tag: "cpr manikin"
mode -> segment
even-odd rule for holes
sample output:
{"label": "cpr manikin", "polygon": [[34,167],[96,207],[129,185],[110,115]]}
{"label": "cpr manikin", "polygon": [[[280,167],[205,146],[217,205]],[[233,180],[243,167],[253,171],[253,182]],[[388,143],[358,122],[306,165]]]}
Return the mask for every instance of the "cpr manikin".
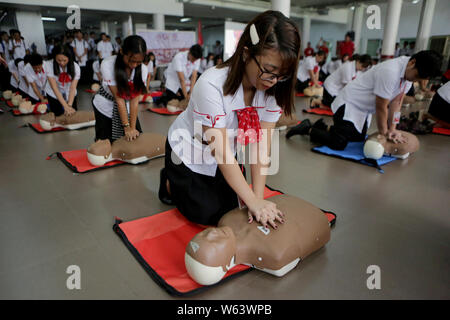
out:
{"label": "cpr manikin", "polygon": [[102,166],[108,162],[116,160],[119,160],[133,164],[141,163],[157,157],[165,156],[165,145],[166,137],[160,134],[152,133],[141,133],[135,140],[127,141],[125,137],[116,140],[111,144],[110,140],[106,139],[97,141],[90,146],[87,151],[87,156],[90,163],[94,166]]}
{"label": "cpr manikin", "polygon": [[19,94],[13,94],[11,99],[11,103],[12,103],[14,107],[18,107],[19,106],[23,99],[21,95]]}
{"label": "cpr manikin", "polygon": [[42,116],[39,121],[40,124],[43,129],[48,131],[60,127],[71,130],[74,130],[95,125],[95,116],[93,111],[76,111],[75,113],[69,116],[63,115],[56,117],[54,113],[52,112]]}
{"label": "cpr manikin", "polygon": [[319,87],[312,86],[305,88],[303,92],[305,96],[311,96],[309,97],[316,96],[323,96],[323,87]]}
{"label": "cpr manikin", "polygon": [[5,100],[10,100],[12,98],[13,94],[11,90],[8,90],[4,91],[2,95]]}
{"label": "cpr manikin", "polygon": [[285,214],[285,224],[279,224],[277,229],[267,229],[255,222],[248,224],[248,209],[234,209],[223,216],[219,222],[217,228],[207,228],[195,236],[187,245],[185,255],[185,263],[189,276],[198,283],[204,285],[211,285],[220,281],[231,268],[239,264],[244,264],[277,276],[282,276],[294,268],[298,262],[325,245],[330,239],[330,226],[325,214],[320,209],[301,199],[287,195],[278,195],[268,199],[276,204],[278,209]]}
{"label": "cpr manikin", "polygon": [[91,90],[95,93],[100,89],[100,85],[97,83],[95,83],[91,85]]}
{"label": "cpr manikin", "polygon": [[173,99],[168,102],[167,107],[168,111],[171,112],[184,111],[187,107],[189,100],[185,99],[184,99],[180,101],[176,99]]}
{"label": "cpr manikin", "polygon": [[28,114],[33,113],[34,110],[36,110],[36,112],[42,114],[46,113],[47,109],[47,105],[44,103],[39,103],[36,105],[34,105],[30,102],[32,101],[22,101],[19,105],[19,110],[21,114]]}
{"label": "cpr manikin", "polygon": [[365,143],[363,151],[366,158],[377,160],[386,155],[396,157],[402,159],[406,159],[411,153],[416,152],[419,148],[419,141],[416,136],[408,132],[398,130],[406,141],[403,143],[394,143],[393,141],[389,141],[385,136],[378,133],[375,133],[369,136]]}

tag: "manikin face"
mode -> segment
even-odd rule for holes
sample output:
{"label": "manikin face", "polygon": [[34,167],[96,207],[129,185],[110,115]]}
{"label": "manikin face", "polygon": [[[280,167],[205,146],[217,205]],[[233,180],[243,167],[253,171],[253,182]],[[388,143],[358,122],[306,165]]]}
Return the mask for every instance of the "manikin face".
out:
{"label": "manikin face", "polygon": [[55,59],[57,63],[60,67],[64,69],[68,63],[69,62],[69,58],[66,56],[62,54],[57,54],[59,55],[56,55]]}
{"label": "manikin face", "polygon": [[193,258],[199,262],[207,266],[220,266],[224,267],[230,264],[231,259],[236,254],[235,239],[232,229],[226,226],[225,227],[215,228],[208,228],[196,235],[191,241],[193,243],[198,246],[194,253]]}
{"label": "manikin face", "polygon": [[262,55],[252,57],[248,54],[248,50],[249,49],[245,48],[244,53],[244,60],[246,63],[245,69],[246,68],[244,77],[258,90],[264,91],[269,89],[274,86],[277,82],[277,78],[270,80],[264,80],[261,78],[267,78],[268,74],[267,73],[261,74],[263,72],[267,72],[275,74],[282,76],[281,71],[282,63],[282,59],[281,55],[279,51],[275,49],[265,49]]}
{"label": "manikin face", "polygon": [[126,54],[123,56],[124,62],[131,70],[132,70],[143,63],[144,59],[144,55],[142,54]]}

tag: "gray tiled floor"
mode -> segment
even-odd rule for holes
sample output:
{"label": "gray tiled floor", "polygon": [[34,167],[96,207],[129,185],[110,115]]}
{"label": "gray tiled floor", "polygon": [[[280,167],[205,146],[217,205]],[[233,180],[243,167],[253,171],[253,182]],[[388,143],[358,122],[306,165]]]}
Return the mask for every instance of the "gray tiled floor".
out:
{"label": "gray tiled floor", "polygon": [[[369,167],[312,153],[307,138],[297,136],[287,141],[282,131],[280,142],[281,165],[278,175],[268,177],[268,185],[305,199],[322,208],[338,213],[338,220],[326,247],[309,257],[283,278],[276,278],[258,271],[254,271],[197,295],[191,299],[406,299],[450,298],[450,225],[449,206],[450,176],[449,137],[434,135],[420,136],[421,150],[407,160],[394,162],[384,167],[386,173],[382,174]],[[58,159],[44,160],[52,152],[85,148],[93,141],[94,129],[40,135],[27,128],[18,128],[21,124],[37,121],[35,116],[14,117],[8,112],[0,116],[0,299],[172,299],[144,271],[111,229],[114,215],[128,221],[170,209],[159,201],[157,195],[162,158],[140,166],[128,165],[82,175],[73,175]],[[174,118],[161,116],[142,110],[139,115],[144,131],[165,133]],[[70,291],[66,287],[68,265],[78,265],[81,269],[81,290]],[[381,267],[381,290],[368,290],[366,269],[370,264]],[[89,95],[79,89],[81,109],[91,109]],[[296,101],[298,118],[304,117],[301,111],[309,101],[300,98]],[[425,103],[414,107],[426,107]]]}

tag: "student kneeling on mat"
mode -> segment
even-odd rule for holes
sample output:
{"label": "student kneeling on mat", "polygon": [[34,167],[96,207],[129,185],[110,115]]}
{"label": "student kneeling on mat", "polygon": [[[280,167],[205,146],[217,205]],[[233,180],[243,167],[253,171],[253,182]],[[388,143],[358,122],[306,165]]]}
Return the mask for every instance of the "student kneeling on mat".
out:
{"label": "student kneeling on mat", "polygon": [[319,87],[318,80],[319,82],[319,65],[326,57],[326,53],[320,50],[313,56],[309,56],[305,58],[303,62],[299,65],[297,74],[296,91],[299,93],[303,93],[304,89],[309,88],[309,82],[312,82],[312,87]]}
{"label": "student kneeling on mat", "polygon": [[67,46],[59,45],[54,47],[52,53],[53,59],[44,62],[44,72],[47,77],[45,92],[47,97],[50,110],[52,112],[57,116],[64,114],[70,116],[76,112],[77,108],[77,85],[81,75],[79,65],[73,61],[73,57],[71,49]]}
{"label": "student kneeling on mat", "polygon": [[103,139],[108,139],[112,142],[124,136],[130,141],[136,139],[142,132],[138,118],[138,112],[139,96],[146,91],[146,84],[148,68],[142,64],[147,50],[145,41],[141,36],[134,35],[128,37],[124,40],[123,45],[118,54],[104,59],[101,64],[102,85],[92,100],[96,119],[95,130],[96,135],[95,140]]}
{"label": "student kneeling on mat", "polygon": [[[159,197],[165,204],[175,204],[180,212],[192,222],[208,225],[216,224],[223,215],[239,205],[238,196],[249,208],[249,222],[253,222],[253,217],[264,226],[270,225],[276,229],[276,221],[282,222],[283,216],[274,203],[263,199],[266,177],[261,170],[264,166],[259,156],[255,164],[251,164],[252,187],[249,186],[240,167],[235,158],[237,147],[234,141],[236,132],[239,145],[246,145],[250,142],[250,150],[259,149],[260,155],[269,153],[271,132],[282,112],[290,116],[294,103],[294,95],[293,91],[296,71],[300,53],[300,37],[296,24],[278,11],[266,11],[255,18],[247,25],[238,43],[237,48],[233,56],[224,63],[206,70],[202,75],[194,88],[188,107],[174,122],[170,127],[166,144],[165,168],[161,172]],[[268,136],[268,140],[260,143],[261,133]],[[195,156],[201,153],[201,159]],[[263,133],[261,129],[268,130]]]}
{"label": "student kneeling on mat", "polygon": [[25,67],[25,72],[26,78],[29,84],[28,95],[32,104],[40,103],[45,103],[48,101],[45,97],[45,86],[47,79],[45,73],[43,69],[43,59],[39,54],[35,53],[30,56],[29,63]]}
{"label": "student kneeling on mat", "polygon": [[401,134],[396,130],[401,106],[404,95],[410,89],[412,82],[430,78],[440,74],[439,70],[441,65],[442,57],[434,51],[429,50],[417,53],[411,57],[404,56],[386,61],[373,67],[345,86],[331,105],[332,110],[334,114],[333,119],[334,125],[328,128],[321,119],[312,125],[308,119],[293,128],[286,135],[286,139],[297,134],[304,135],[309,133],[311,142],[327,146],[336,150],[344,150],[348,142],[365,140],[367,129],[370,125],[372,114],[375,113],[378,132],[394,142],[402,142]]}
{"label": "student kneeling on mat", "polygon": [[343,64],[326,79],[323,86],[324,88],[322,103],[324,105],[330,107],[335,98],[339,93],[345,86],[347,84],[353,80],[359,75],[370,67],[372,60],[370,56],[366,54],[366,55],[357,56],[350,61],[348,61]]}
{"label": "student kneeling on mat", "polygon": [[202,55],[202,50],[201,46],[197,44],[192,46],[189,51],[183,51],[176,54],[171,62],[165,72],[166,82],[165,84],[166,90],[161,98],[158,102],[158,105],[162,107],[166,107],[168,102],[173,99],[179,100],[180,101],[184,99],[189,100],[192,89],[193,89],[197,79],[197,73],[199,69]]}

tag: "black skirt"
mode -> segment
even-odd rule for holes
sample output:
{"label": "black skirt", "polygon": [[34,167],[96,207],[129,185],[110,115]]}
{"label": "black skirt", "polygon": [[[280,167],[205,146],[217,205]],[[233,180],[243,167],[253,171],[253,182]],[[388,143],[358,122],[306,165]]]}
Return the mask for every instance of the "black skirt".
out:
{"label": "black skirt", "polygon": [[[167,139],[166,142],[165,169],[170,185],[171,197],[178,210],[189,220],[195,223],[206,225],[216,225],[222,216],[229,211],[238,207],[238,196],[228,184],[222,174],[218,167],[214,177],[195,173],[184,165],[182,161],[178,159],[179,165],[173,163],[171,158],[172,150]],[[243,173],[245,178],[245,170]]]}
{"label": "black skirt", "polygon": [[333,96],[327,91],[325,87],[323,89],[323,93],[322,104],[326,106],[331,107],[331,105],[335,98],[335,96]]}
{"label": "black skirt", "polygon": [[438,118],[438,119],[447,123],[450,123],[450,104],[442,98],[439,94],[440,93],[435,93],[429,107],[428,112],[428,113],[434,117]]}

